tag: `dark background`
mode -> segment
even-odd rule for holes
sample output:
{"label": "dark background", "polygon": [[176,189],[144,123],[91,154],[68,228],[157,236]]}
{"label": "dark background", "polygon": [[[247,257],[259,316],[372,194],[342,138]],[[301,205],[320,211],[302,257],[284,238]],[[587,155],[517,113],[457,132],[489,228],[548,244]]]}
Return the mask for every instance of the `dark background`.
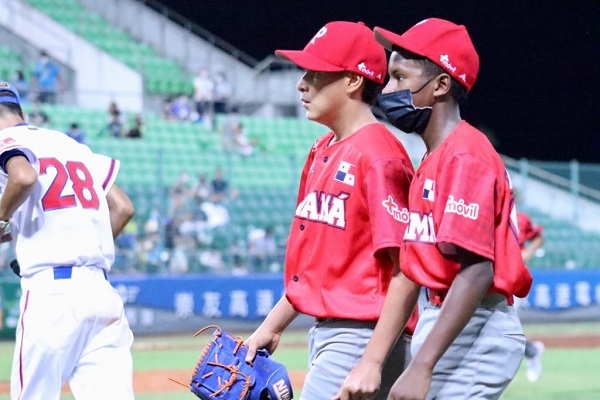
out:
{"label": "dark background", "polygon": [[481,59],[480,73],[468,100],[462,107],[462,116],[490,136],[501,153],[517,158],[524,157],[537,160],[600,162],[600,0],[451,1],[352,0],[252,1],[230,0],[201,1],[187,0],[163,0],[163,4],[257,59],[261,60],[277,49],[301,49],[325,23],[335,20],[363,21],[370,27],[379,26],[401,33],[426,17],[443,18],[466,25]]}

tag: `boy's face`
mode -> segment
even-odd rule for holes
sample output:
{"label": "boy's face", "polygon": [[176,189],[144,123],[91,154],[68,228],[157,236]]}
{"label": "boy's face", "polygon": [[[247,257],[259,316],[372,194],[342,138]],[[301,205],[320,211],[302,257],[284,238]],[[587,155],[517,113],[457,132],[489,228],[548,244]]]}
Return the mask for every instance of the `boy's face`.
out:
{"label": "boy's face", "polygon": [[388,65],[389,81],[381,93],[385,94],[408,89],[413,93],[413,99],[415,107],[422,107],[431,105],[431,99],[426,98],[427,90],[419,90],[428,82],[428,78],[424,74],[421,64],[414,60],[405,58],[397,52],[393,50]]}
{"label": "boy's face", "polygon": [[306,117],[311,120],[325,124],[332,119],[332,111],[338,109],[338,105],[347,97],[346,90],[346,72],[322,72],[306,70],[305,73],[297,84],[297,90],[301,92],[301,97],[302,105],[306,110]]}

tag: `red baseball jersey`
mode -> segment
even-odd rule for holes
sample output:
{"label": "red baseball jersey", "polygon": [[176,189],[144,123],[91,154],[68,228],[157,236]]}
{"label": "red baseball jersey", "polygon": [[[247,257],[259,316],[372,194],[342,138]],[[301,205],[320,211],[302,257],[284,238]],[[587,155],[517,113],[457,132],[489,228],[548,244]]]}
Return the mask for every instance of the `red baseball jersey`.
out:
{"label": "red baseball jersey", "polygon": [[411,184],[409,196],[410,221],[405,233],[401,262],[402,271],[412,280],[427,288],[440,291],[448,290],[460,269],[456,251],[457,246],[492,260],[494,267],[494,280],[489,292],[498,292],[504,294],[512,304],[512,296],[525,297],[531,287],[532,278],[521,257],[513,192],[509,176],[501,159],[485,135],[467,123],[462,121],[440,146],[422,161]]}
{"label": "red baseball jersey", "polygon": [[[400,248],[408,217],[408,187],[414,172],[409,156],[400,141],[383,124],[375,123],[364,127],[342,141],[331,143],[334,136],[332,132],[325,134],[315,142],[306,161],[301,177],[296,210],[287,245],[285,272],[286,296],[297,311],[320,318],[343,318],[374,321],[379,317],[393,272],[393,264],[386,252],[381,250],[392,247]],[[410,329],[415,328],[413,317]]]}
{"label": "red baseball jersey", "polygon": [[541,225],[537,225],[532,222],[530,217],[525,213],[517,211],[517,217],[519,232],[519,242],[522,248],[523,248],[526,242],[533,239],[538,236],[543,232],[543,228]]}

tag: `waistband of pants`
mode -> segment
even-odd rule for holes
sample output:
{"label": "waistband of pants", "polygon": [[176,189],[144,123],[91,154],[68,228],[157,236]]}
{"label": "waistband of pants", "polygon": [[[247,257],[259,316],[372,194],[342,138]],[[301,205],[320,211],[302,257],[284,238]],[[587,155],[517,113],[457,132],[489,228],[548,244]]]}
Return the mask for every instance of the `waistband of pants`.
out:
{"label": "waistband of pants", "polygon": [[358,320],[343,318],[329,318],[315,317],[315,320],[317,324],[325,323],[346,324],[352,325],[359,324],[363,324],[366,326],[374,328],[377,322],[375,321],[366,321]]}
{"label": "waistband of pants", "polygon": [[[357,320],[344,318],[327,318],[315,317],[316,326],[326,327],[331,328],[349,328],[347,329],[365,328],[374,330],[378,321]],[[405,340],[410,340],[413,334],[405,329],[400,336],[405,338]]]}
{"label": "waistband of pants", "polygon": [[46,268],[36,273],[29,277],[25,277],[21,278],[21,284],[24,289],[51,287],[52,282],[67,282],[71,280],[92,279],[97,279],[99,278],[108,281],[108,278],[106,270],[93,266],[56,266]]}
{"label": "waistband of pants", "polygon": [[[52,268],[53,270],[53,274],[54,280],[67,279],[72,279],[73,269],[79,267],[73,266],[57,266]],[[108,279],[106,271],[107,270],[101,269],[102,272],[105,280],[109,280]]]}
{"label": "waistband of pants", "polygon": [[[478,307],[491,308],[501,306],[505,306],[512,305],[512,301],[509,301],[505,295],[495,292],[484,295]],[[442,306],[448,291],[439,291],[431,289],[427,289],[426,293],[429,304],[438,307]]]}

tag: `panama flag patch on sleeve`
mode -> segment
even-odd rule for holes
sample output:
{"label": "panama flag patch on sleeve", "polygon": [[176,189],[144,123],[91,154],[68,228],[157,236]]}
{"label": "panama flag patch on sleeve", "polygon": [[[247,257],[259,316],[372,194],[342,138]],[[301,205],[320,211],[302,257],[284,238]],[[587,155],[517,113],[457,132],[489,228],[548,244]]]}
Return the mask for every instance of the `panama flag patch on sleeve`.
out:
{"label": "panama flag patch on sleeve", "polygon": [[423,193],[423,199],[429,200],[430,201],[434,201],[435,199],[434,190],[435,192],[435,181],[428,179],[426,179],[424,184]]}
{"label": "panama flag patch on sleeve", "polygon": [[350,173],[350,170],[353,165],[345,161],[341,161],[337,171],[336,172],[334,179],[338,181],[342,182],[351,186],[354,186],[355,179],[354,175]]}

